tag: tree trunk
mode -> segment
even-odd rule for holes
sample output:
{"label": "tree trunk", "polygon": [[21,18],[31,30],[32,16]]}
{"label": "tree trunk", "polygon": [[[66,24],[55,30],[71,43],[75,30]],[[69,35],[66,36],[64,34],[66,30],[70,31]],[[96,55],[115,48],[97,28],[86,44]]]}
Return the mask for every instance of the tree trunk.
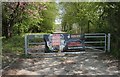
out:
{"label": "tree trunk", "polygon": [[8,28],[7,23],[5,26],[4,24],[3,35],[7,37],[5,38],[8,38],[8,30],[7,26]]}
{"label": "tree trunk", "polygon": [[10,25],[8,28],[8,37],[12,37],[12,27]]}
{"label": "tree trunk", "polygon": [[11,15],[10,16],[11,19],[8,21],[7,31],[6,38],[12,37],[12,28],[14,24],[14,21],[16,17],[17,16],[13,14],[16,14],[18,10],[17,10],[20,4],[19,1],[15,9]]}
{"label": "tree trunk", "polygon": [[12,26],[9,24],[8,23],[7,30],[7,34],[6,38],[12,37]]}
{"label": "tree trunk", "polygon": [[90,21],[88,19],[88,34],[89,32]]}

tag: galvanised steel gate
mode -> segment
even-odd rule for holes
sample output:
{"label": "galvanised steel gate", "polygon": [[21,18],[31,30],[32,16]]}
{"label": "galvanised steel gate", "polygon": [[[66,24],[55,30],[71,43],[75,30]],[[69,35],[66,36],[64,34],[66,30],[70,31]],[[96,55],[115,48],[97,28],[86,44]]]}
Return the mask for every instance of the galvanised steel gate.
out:
{"label": "galvanised steel gate", "polygon": [[43,38],[44,34],[40,34],[36,33],[38,34],[32,33],[30,34],[26,34],[25,37],[25,54],[27,55],[28,54],[32,54],[32,50],[34,52],[39,51],[43,51],[44,53],[44,47],[45,43]]}
{"label": "galvanised steel gate", "polygon": [[86,33],[85,36],[85,40],[86,38],[85,43],[85,48],[99,49],[103,50],[105,53],[106,51],[110,52],[110,33],[106,34],[107,33]]}
{"label": "galvanised steel gate", "polygon": [[[106,34],[107,33],[86,33],[81,35],[84,35],[84,41],[85,39],[84,43],[85,49],[89,48],[94,49],[98,49],[103,51],[104,52],[108,51],[109,53],[110,51],[110,33]],[[26,56],[28,54],[36,53],[37,51],[41,52],[36,54],[44,54],[45,53],[44,49],[45,51],[45,44],[44,35],[50,35],[48,34],[26,34],[25,37],[25,52]],[[80,53],[78,52],[72,51],[74,52],[62,52],[65,53],[74,53],[72,54],[76,53]],[[79,51],[82,52],[87,52],[85,51]],[[69,33],[68,35],[70,35]]]}

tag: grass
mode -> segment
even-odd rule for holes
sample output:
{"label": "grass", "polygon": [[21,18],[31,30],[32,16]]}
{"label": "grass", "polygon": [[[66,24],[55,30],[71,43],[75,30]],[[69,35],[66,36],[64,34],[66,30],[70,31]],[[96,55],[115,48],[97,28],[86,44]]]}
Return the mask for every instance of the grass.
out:
{"label": "grass", "polygon": [[2,52],[5,53],[3,52],[8,53],[23,53],[24,51],[24,36],[20,35],[21,36],[14,36],[8,39],[4,38],[2,40],[2,44],[3,48]]}
{"label": "grass", "polygon": [[[2,39],[2,68],[5,68],[7,66],[13,61],[17,58],[21,57],[21,55],[25,54],[24,53],[24,36],[22,35],[19,36],[17,35],[12,37],[8,39],[7,40],[4,36]],[[22,57],[23,58],[23,55]]]}
{"label": "grass", "polygon": [[47,33],[28,33],[24,34],[18,35],[12,37],[8,39],[4,38],[2,38],[2,46],[3,50],[2,48],[2,53],[12,53],[19,54],[23,56],[25,50],[24,47],[25,49],[24,45],[25,47],[24,41],[24,37],[25,35],[34,34],[34,35],[41,34],[49,34]]}

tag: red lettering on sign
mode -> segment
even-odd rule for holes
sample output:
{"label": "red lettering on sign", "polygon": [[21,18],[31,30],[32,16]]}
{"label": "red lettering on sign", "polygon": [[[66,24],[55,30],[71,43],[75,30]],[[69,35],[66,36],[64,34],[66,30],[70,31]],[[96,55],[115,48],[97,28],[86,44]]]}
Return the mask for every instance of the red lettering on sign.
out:
{"label": "red lettering on sign", "polygon": [[67,44],[69,45],[67,46],[81,46],[80,42],[71,42]]}
{"label": "red lettering on sign", "polygon": [[52,44],[53,46],[60,45],[60,34],[53,34],[52,37]]}

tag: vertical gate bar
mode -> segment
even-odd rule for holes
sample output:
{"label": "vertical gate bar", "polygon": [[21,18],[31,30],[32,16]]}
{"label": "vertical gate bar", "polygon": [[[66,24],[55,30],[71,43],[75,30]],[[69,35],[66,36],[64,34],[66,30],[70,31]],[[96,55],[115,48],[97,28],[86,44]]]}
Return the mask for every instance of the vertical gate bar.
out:
{"label": "vertical gate bar", "polygon": [[105,43],[104,50],[106,53],[106,42],[107,44],[106,39],[106,33],[105,35]]}
{"label": "vertical gate bar", "polygon": [[27,35],[25,35],[25,55],[27,55],[27,46],[28,48],[27,43]]}
{"label": "vertical gate bar", "polygon": [[108,48],[107,46],[108,50],[107,48],[108,52],[110,52],[110,33],[108,33]]}

